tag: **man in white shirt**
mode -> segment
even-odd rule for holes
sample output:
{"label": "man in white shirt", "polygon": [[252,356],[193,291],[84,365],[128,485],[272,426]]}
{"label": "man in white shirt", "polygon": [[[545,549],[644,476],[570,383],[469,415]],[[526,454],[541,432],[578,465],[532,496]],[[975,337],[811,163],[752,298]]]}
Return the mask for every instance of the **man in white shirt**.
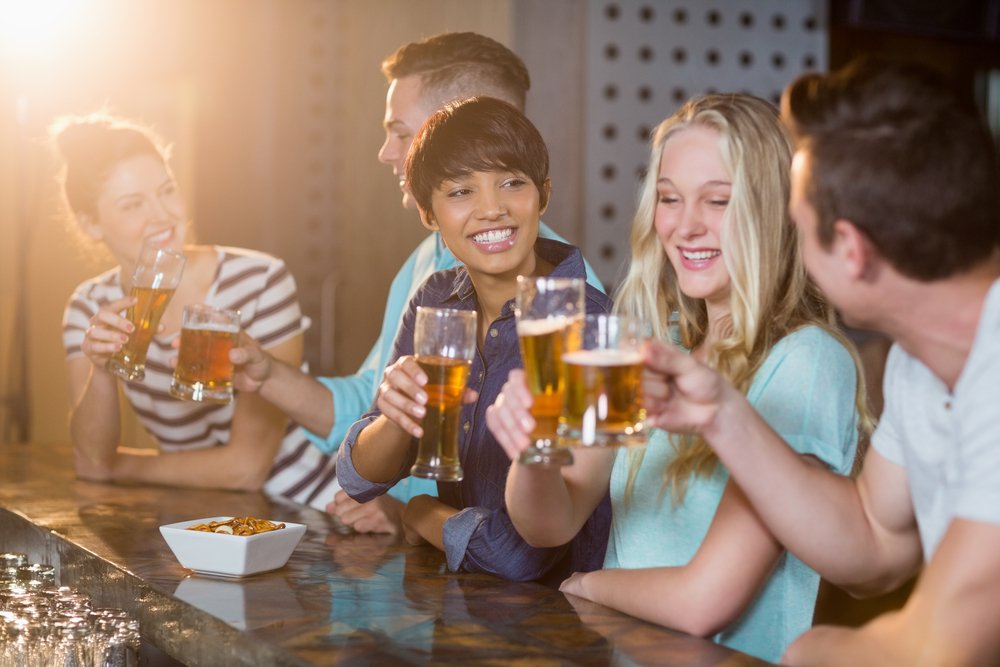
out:
{"label": "man in white shirt", "polygon": [[799,457],[757,415],[739,392],[687,355],[654,343],[648,347],[647,401],[653,424],[670,430],[702,432],[782,544],[830,581],[862,596],[892,589],[923,568],[922,576],[905,606],[858,629],[817,627],[804,634],[789,649],[782,662],[795,665],[921,665],[1000,664],[1000,170],[993,142],[982,120],[931,73],[915,66],[863,60],[829,76],[809,75],[791,84],[783,98],[783,115],[796,140],[790,208],[810,275],[850,325],[883,333],[895,341],[887,364],[884,391],[885,409],[858,480],[840,477]]}

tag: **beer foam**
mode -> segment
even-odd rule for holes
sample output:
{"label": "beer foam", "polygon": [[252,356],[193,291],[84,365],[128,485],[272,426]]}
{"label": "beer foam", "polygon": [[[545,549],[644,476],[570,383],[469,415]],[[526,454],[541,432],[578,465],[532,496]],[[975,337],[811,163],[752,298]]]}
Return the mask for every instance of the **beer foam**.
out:
{"label": "beer foam", "polygon": [[563,315],[543,319],[529,320],[522,320],[517,322],[516,327],[518,336],[539,336],[562,330],[569,326],[575,322],[581,321],[581,317],[570,317]]}
{"label": "beer foam", "polygon": [[239,333],[240,326],[231,323],[209,322],[203,322],[199,323],[187,324],[182,328],[189,330],[196,331],[211,331],[220,333],[235,334]]}
{"label": "beer foam", "polygon": [[642,363],[642,352],[634,350],[599,349],[601,350],[581,350],[567,353],[562,356],[564,362],[582,366],[621,366],[638,365]]}

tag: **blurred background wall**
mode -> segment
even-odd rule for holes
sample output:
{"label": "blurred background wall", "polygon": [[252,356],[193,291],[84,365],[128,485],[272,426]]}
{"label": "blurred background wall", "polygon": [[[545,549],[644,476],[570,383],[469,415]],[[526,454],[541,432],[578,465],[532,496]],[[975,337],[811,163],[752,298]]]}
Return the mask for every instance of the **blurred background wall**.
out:
{"label": "blurred background wall", "polygon": [[857,53],[876,51],[907,54],[940,66],[1000,124],[1000,44],[997,35],[1000,0],[907,1],[871,0],[102,0],[0,0],[0,399],[0,442],[65,440],[67,401],[60,323],[65,300],[79,282],[111,264],[77,236],[59,209],[53,160],[45,144],[46,126],[60,114],[89,112],[102,106],[153,125],[174,146],[173,163],[201,241],[260,249],[284,258],[298,280],[303,307],[314,323],[307,336],[307,355],[314,372],[346,374],[357,368],[378,332],[385,295],[397,268],[425,234],[414,213],[403,211],[392,171],[377,162],[386,84],[379,70],[380,61],[402,43],[450,30],[474,30],[508,44],[525,59],[533,77],[527,112],[547,139],[552,155],[553,198],[545,221],[582,247],[610,289],[620,277],[628,251],[628,231],[649,130],[689,96],[706,91],[741,90],[775,100],[786,82],[802,72],[838,66]]}

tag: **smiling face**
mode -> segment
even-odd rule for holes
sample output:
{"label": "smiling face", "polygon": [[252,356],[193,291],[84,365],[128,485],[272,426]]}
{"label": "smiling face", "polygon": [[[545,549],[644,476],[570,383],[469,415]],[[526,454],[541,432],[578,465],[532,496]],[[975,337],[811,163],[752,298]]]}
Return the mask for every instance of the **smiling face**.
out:
{"label": "smiling face", "polygon": [[666,140],[660,162],[657,186],[658,201],[654,217],[655,229],[676,274],[680,290],[689,298],[704,299],[711,308],[728,310],[731,279],[724,261],[722,245],[723,224],[732,189],[731,177],[724,165],[719,147],[720,135],[714,130],[697,125],[679,131]]}
{"label": "smiling face", "polygon": [[431,193],[431,212],[422,212],[428,225],[438,228],[447,247],[467,269],[474,282],[480,277],[488,276],[515,279],[517,275],[532,275],[535,267],[534,245],[538,235],[539,221],[543,210],[541,193],[528,177],[518,172],[505,171],[475,171],[445,180]]}
{"label": "smiling face", "polygon": [[144,240],[155,245],[180,251],[183,247],[188,219],[186,208],[171,172],[161,159],[151,154],[141,154],[118,162],[102,185],[96,201],[97,219],[83,221],[84,231],[93,238],[104,242],[120,264],[127,268],[131,266],[139,255]]}
{"label": "smiling face", "polygon": [[392,80],[387,91],[385,114],[383,123],[386,137],[378,153],[378,160],[391,167],[398,180],[403,196],[402,205],[408,209],[416,209],[416,203],[406,188],[405,171],[405,160],[413,139],[417,132],[435,109],[430,107],[423,96],[420,76],[414,75]]}

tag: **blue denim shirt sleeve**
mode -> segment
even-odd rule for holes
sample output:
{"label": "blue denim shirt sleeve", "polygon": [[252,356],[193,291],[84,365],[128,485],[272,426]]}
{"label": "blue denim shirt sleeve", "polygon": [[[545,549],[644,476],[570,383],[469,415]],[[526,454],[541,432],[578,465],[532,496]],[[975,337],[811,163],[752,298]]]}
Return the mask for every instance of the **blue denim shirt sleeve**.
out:
{"label": "blue denim shirt sleeve", "polygon": [[397,480],[381,483],[372,482],[366,479],[359,474],[353,464],[352,453],[360,432],[377,418],[377,414],[369,414],[354,423],[349,430],[339,451],[336,466],[337,479],[341,487],[350,497],[359,502],[366,502],[385,493],[394,485]]}
{"label": "blue denim shirt sleeve", "polygon": [[469,507],[449,518],[444,524],[443,539],[448,567],[452,571],[484,572],[513,581],[530,581],[539,579],[563,558],[570,545],[552,548],[538,548],[528,545],[516,531],[505,508],[491,510],[481,507]]}

